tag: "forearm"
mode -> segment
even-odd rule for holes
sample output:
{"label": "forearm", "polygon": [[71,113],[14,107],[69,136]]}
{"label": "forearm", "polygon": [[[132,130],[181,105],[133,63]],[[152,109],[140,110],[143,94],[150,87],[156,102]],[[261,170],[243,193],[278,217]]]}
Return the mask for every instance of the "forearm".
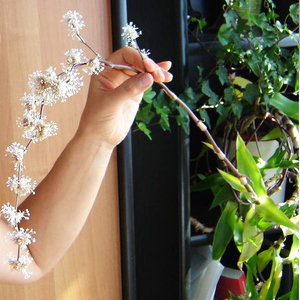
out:
{"label": "forearm", "polygon": [[44,273],[53,268],[77,237],[85,222],[92,207],[105,173],[112,151],[112,147],[105,143],[97,144],[90,138],[85,135],[77,134],[70,142],[65,149],[46,178],[41,183],[36,190],[36,195],[32,195],[23,202],[21,209],[28,208],[31,213],[31,217],[29,221],[25,221],[21,226],[32,228],[37,232],[36,237],[37,242],[31,245],[29,249],[33,257],[35,262]]}

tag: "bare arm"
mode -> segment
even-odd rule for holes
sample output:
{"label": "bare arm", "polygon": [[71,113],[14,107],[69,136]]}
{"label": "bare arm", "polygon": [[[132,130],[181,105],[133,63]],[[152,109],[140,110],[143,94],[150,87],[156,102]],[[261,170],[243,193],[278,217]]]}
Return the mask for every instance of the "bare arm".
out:
{"label": "bare arm", "polygon": [[[11,272],[8,266],[4,265],[0,267],[0,283],[27,283],[36,280],[52,269],[66,252],[78,235],[84,224],[93,205],[103,178],[113,150],[125,137],[133,121],[144,91],[152,85],[153,81],[171,81],[171,74],[166,71],[170,68],[170,63],[166,62],[157,65],[148,59],[143,63],[139,55],[134,49],[124,48],[109,56],[108,60],[114,63],[127,64],[141,70],[145,67],[148,73],[136,75],[118,70],[109,69],[91,78],[89,93],[86,106],[84,110],[78,130],[56,162],[52,169],[36,190],[36,195],[29,196],[21,205],[21,210],[28,208],[31,214],[30,220],[26,221],[25,227],[32,228],[37,232],[36,236],[37,242],[30,245],[29,249],[34,261],[30,266],[33,276],[25,282],[22,274]],[[0,246],[0,256],[4,257],[8,251],[16,251],[16,246],[9,242],[4,241]],[[6,222],[0,219],[0,239],[5,239],[5,235],[8,230]]]}

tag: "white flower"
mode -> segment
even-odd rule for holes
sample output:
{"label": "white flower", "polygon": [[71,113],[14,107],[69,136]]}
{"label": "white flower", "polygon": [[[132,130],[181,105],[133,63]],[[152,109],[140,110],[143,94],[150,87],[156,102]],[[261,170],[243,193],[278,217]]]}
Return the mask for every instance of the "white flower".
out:
{"label": "white flower", "polygon": [[[23,128],[29,128],[33,126],[39,122],[40,120],[40,113],[37,112],[34,107],[34,109],[28,110],[27,109],[24,111],[23,118],[19,118],[17,119],[17,123],[18,127]],[[43,119],[45,118],[44,116]]]}
{"label": "white flower", "polygon": [[[43,118],[34,118],[30,119],[26,116],[19,124],[20,127],[23,127],[23,132],[22,137],[26,139],[30,139],[34,143],[41,141],[51,136],[57,135],[57,132],[58,128],[56,123],[52,121],[48,123],[45,122],[46,118],[46,116],[41,117]],[[25,124],[27,126],[24,126],[24,122]],[[29,116],[31,117],[30,113]]]}
{"label": "white flower", "polygon": [[28,279],[33,273],[28,270],[29,263],[30,264],[33,260],[33,259],[30,255],[29,250],[28,252],[27,250],[26,255],[21,255],[18,260],[12,253],[9,253],[8,256],[8,261],[10,269],[13,270],[17,271],[23,274],[25,279]]}
{"label": "white flower", "polygon": [[121,35],[122,37],[127,39],[127,45],[132,47],[135,48],[136,48],[136,44],[135,41],[142,33],[142,31],[138,31],[139,28],[134,25],[133,22],[130,22],[130,23],[123,27],[122,28],[123,32]]}
{"label": "white flower", "polygon": [[87,73],[89,75],[97,75],[105,69],[105,65],[101,61],[102,58],[99,55],[92,60],[89,61],[83,69],[83,71]]}
{"label": "white flower", "polygon": [[36,106],[36,105],[40,105],[42,101],[42,99],[36,95],[35,95],[32,93],[28,94],[24,93],[24,94],[20,99],[20,100],[22,103],[23,101],[22,106],[24,106],[26,110],[35,110]]}
{"label": "white flower", "polygon": [[36,181],[33,181],[32,183],[32,179],[30,177],[22,175],[20,179],[19,179],[17,175],[14,174],[12,178],[10,176],[8,179],[7,184],[6,182],[8,189],[9,187],[11,191],[13,191],[20,196],[25,196],[33,192],[36,186]]}
{"label": "white flower", "polygon": [[59,83],[59,79],[53,67],[49,67],[46,71],[46,75],[40,71],[35,71],[33,74],[29,75],[29,78],[28,85],[31,90],[32,94],[39,98],[39,104],[43,104],[46,105],[51,106],[56,103],[56,95],[57,87]]}
{"label": "white flower", "polygon": [[143,58],[144,59],[148,57],[151,53],[149,49],[142,49],[140,52]]}
{"label": "white flower", "polygon": [[11,241],[12,240],[16,245],[20,246],[21,251],[22,250],[28,248],[26,247],[32,243],[36,242],[35,238],[31,236],[37,233],[31,229],[29,231],[28,227],[25,231],[22,227],[20,228],[16,228],[16,230],[12,232],[8,232],[8,235]]}
{"label": "white flower", "polygon": [[29,220],[29,218],[30,214],[28,209],[27,209],[24,211],[16,211],[18,210],[14,207],[9,204],[11,203],[8,203],[3,205],[1,210],[0,211],[0,216],[2,216],[3,215],[6,220],[11,227],[15,228],[20,221],[24,218],[25,220]]}
{"label": "white flower", "polygon": [[74,66],[83,63],[81,62],[85,59],[83,56],[83,50],[81,49],[75,49],[71,48],[73,49],[67,51],[65,54],[67,57],[66,63],[61,63],[63,71],[67,73],[71,71]]}
{"label": "white flower", "polygon": [[23,159],[26,152],[26,147],[18,143],[14,142],[11,146],[7,147],[6,152],[7,152],[6,156],[8,156],[12,159],[11,160],[12,163],[13,161],[15,170],[17,170],[20,168],[21,172],[25,167],[23,164]]}
{"label": "white flower", "polygon": [[74,39],[78,39],[80,42],[80,38],[78,36],[80,32],[80,31],[85,25],[83,21],[82,22],[82,17],[78,12],[74,11],[68,11],[63,17],[62,21],[66,22],[68,25],[71,37]]}

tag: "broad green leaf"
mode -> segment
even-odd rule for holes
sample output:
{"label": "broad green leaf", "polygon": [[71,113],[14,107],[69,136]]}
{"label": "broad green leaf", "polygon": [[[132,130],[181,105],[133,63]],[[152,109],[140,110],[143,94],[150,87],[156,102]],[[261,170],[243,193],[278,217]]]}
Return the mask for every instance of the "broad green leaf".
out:
{"label": "broad green leaf", "polygon": [[289,291],[289,292],[278,298],[277,300],[290,300],[291,298],[291,291]]}
{"label": "broad green leaf", "polygon": [[247,85],[243,94],[243,98],[247,101],[249,102],[247,103],[253,104],[256,99],[256,98],[260,97],[261,93],[260,92],[257,84],[256,83],[251,84],[253,83]]}
{"label": "broad green leaf", "polygon": [[231,105],[232,112],[239,118],[240,118],[243,110],[243,106],[240,101],[234,101]]}
{"label": "broad green leaf", "polygon": [[228,44],[232,35],[232,31],[231,27],[226,24],[222,24],[220,28],[217,35],[218,37],[218,39],[223,46]]}
{"label": "broad green leaf", "polygon": [[214,186],[221,185],[222,185],[226,182],[225,181],[219,174],[214,174],[207,177],[202,181],[198,183],[191,186],[191,190],[192,192],[196,192],[205,190],[209,189]]}
{"label": "broad green leaf", "polygon": [[256,300],[258,298],[258,294],[256,286],[255,286],[253,273],[247,263],[247,271],[248,269],[246,280],[246,289],[247,295],[249,300]]}
{"label": "broad green leaf", "polygon": [[269,221],[276,223],[276,224],[285,226],[296,232],[299,232],[299,229],[297,225],[290,221],[290,219],[278,208],[274,202],[270,197],[266,195],[261,195],[259,199],[260,204],[255,205],[255,211],[264,218]]}
{"label": "broad green leaf", "polygon": [[258,254],[257,259],[257,266],[259,271],[262,272],[266,267],[272,259],[273,257],[274,249],[273,245],[266,250],[263,251]]}
{"label": "broad green leaf", "polygon": [[139,122],[138,124],[137,122],[137,127],[143,132],[144,132],[145,135],[151,140],[152,140],[152,138],[150,134],[151,132],[143,122]]}
{"label": "broad green leaf", "polygon": [[269,132],[260,140],[264,141],[273,140],[275,139],[282,138],[284,135],[281,129],[279,128],[281,127],[275,127],[274,129]]}
{"label": "broad green leaf", "polygon": [[299,300],[299,273],[295,272],[294,271],[293,283],[293,287],[292,287],[290,300]]}
{"label": "broad green leaf", "polygon": [[217,224],[214,236],[213,243],[213,248],[212,255],[214,260],[218,260],[221,258],[225,251],[227,246],[231,239],[233,234],[234,223],[236,210],[237,210],[238,206],[235,202],[229,201],[226,206]]}
{"label": "broad green leaf", "polygon": [[218,170],[221,175],[232,187],[234,189],[241,192],[247,192],[247,191],[244,185],[241,184],[240,180],[236,177],[219,169]]}
{"label": "broad green leaf", "polygon": [[155,113],[151,111],[152,105],[151,103],[148,104],[140,108],[137,114],[136,119],[137,121],[141,121],[142,123],[149,124],[155,115]]}
{"label": "broad green leaf", "polygon": [[199,108],[199,112],[200,116],[202,119],[206,124],[209,129],[211,129],[210,120],[210,118],[206,110]]}
{"label": "broad green leaf", "polygon": [[230,188],[228,184],[225,184],[219,191],[215,196],[215,197],[210,207],[210,209],[211,209],[217,206],[230,200],[233,196]]}
{"label": "broad green leaf", "polygon": [[289,99],[283,95],[279,93],[275,93],[270,99],[270,105],[274,106],[275,107],[291,118],[299,121],[299,102],[297,101],[293,101]]}
{"label": "broad green leaf", "polygon": [[290,14],[292,19],[295,24],[299,24],[299,3],[295,3],[297,4],[292,4],[289,9],[290,10]]}
{"label": "broad green leaf", "polygon": [[237,248],[240,252],[242,251],[243,241],[243,233],[244,225],[243,221],[241,217],[236,217],[235,221],[234,232],[234,240]]}
{"label": "broad green leaf", "polygon": [[236,144],[237,154],[237,161],[238,169],[240,173],[246,175],[251,181],[249,184],[251,185],[258,196],[266,195],[266,192],[262,176],[261,175],[260,171],[253,158],[249,151],[245,145],[241,137],[238,135]]}
{"label": "broad green leaf", "polygon": [[256,221],[256,215],[255,208],[251,207],[246,216],[244,224],[243,237],[243,247],[239,260],[238,264],[240,268],[242,264],[242,263],[247,260],[251,258],[254,254],[256,254],[261,247],[263,239],[263,233],[258,229],[255,219]]}
{"label": "broad green leaf", "polygon": [[216,73],[216,74],[218,77],[221,84],[223,85],[228,82],[228,72],[227,68],[226,68],[222,65],[220,65],[217,70]]}
{"label": "broad green leaf", "polygon": [[233,81],[233,84],[237,85],[243,88],[245,88],[248,84],[252,84],[252,82],[247,79],[242,77],[236,76]]}
{"label": "broad green leaf", "polygon": [[209,99],[208,103],[211,105],[216,105],[218,103],[219,97],[215,92],[211,90],[208,79],[207,80],[203,81],[201,88],[202,93],[209,97]]}
{"label": "broad green leaf", "polygon": [[143,96],[143,100],[148,103],[152,103],[153,98],[156,96],[156,92],[151,89],[153,88],[149,88],[149,89],[145,91]]}

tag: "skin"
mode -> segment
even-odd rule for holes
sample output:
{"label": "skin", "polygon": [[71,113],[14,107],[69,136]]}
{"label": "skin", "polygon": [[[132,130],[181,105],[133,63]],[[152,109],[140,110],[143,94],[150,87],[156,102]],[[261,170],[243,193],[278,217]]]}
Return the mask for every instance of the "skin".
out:
{"label": "skin", "polygon": [[[21,211],[28,207],[31,214],[30,220],[25,223],[23,228],[32,228],[37,232],[36,236],[37,242],[28,247],[34,260],[29,267],[33,274],[29,279],[25,280],[23,275],[16,272],[12,272],[7,264],[0,266],[0,283],[23,284],[34,282],[52,269],[63,256],[79,234],[87,218],[95,200],[107,168],[113,150],[126,136],[133,122],[144,92],[155,82],[168,82],[172,80],[172,76],[168,71],[171,66],[171,62],[163,62],[156,64],[150,59],[142,60],[138,52],[133,49],[126,47],[112,54],[107,60],[116,64],[126,64],[144,72],[137,75],[132,72],[112,69],[108,68],[97,76],[92,76],[86,105],[82,115],[78,129],[74,137],[68,144],[49,173],[36,189],[36,195],[30,195],[20,206]],[[5,237],[9,228],[5,220],[0,219],[0,243],[0,257],[4,257],[10,252],[16,253],[16,246],[11,242],[6,242]],[[72,210],[70,210],[70,203],[72,203]],[[19,226],[23,227],[22,221]]]}

